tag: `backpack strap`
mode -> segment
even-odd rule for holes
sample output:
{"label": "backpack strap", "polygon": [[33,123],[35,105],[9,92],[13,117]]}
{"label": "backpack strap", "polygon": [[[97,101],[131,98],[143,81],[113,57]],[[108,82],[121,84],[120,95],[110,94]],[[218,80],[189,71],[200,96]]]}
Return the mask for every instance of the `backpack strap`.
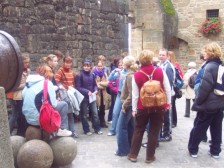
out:
{"label": "backpack strap", "polygon": [[155,67],[154,69],[151,74],[152,75],[149,75],[143,71],[142,70],[138,71],[144,74],[149,78],[147,79],[151,79],[149,80],[153,79],[153,75],[156,69]]}
{"label": "backpack strap", "polygon": [[48,100],[47,99],[48,87],[48,80],[46,78],[44,81],[44,90],[43,88],[44,93],[43,98],[44,96],[44,101]]}

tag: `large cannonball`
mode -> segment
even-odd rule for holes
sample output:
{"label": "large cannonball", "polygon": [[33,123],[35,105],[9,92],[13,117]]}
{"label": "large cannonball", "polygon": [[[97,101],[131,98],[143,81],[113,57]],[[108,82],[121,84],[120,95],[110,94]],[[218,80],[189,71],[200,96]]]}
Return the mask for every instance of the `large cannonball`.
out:
{"label": "large cannonball", "polygon": [[12,136],[11,135],[10,140],[12,147],[14,162],[15,167],[17,167],[17,155],[19,151],[19,150],[21,147],[26,141],[26,139],[24,137],[20,136]]}
{"label": "large cannonball", "polygon": [[26,142],[20,149],[17,156],[17,164],[19,168],[50,168],[53,162],[53,153],[51,148],[46,142],[39,140],[31,140],[27,142]]}
{"label": "large cannonball", "polygon": [[77,142],[71,137],[60,137],[55,139],[54,139],[49,142],[49,144],[51,147],[53,151],[54,160],[53,161],[53,165],[58,166],[63,166],[71,164],[72,162],[75,158],[77,154]]}
{"label": "large cannonball", "polygon": [[21,57],[21,53],[18,45],[14,38],[11,35],[4,31],[0,31],[0,78],[0,86],[2,86],[4,87],[6,92],[13,90],[14,90],[19,86],[23,70],[23,62]]}
{"label": "large cannonball", "polygon": [[25,136],[25,137],[27,141],[31,140],[36,139],[42,140],[48,142],[50,137],[50,135],[44,131],[39,128],[33,126],[29,126],[26,131]]}

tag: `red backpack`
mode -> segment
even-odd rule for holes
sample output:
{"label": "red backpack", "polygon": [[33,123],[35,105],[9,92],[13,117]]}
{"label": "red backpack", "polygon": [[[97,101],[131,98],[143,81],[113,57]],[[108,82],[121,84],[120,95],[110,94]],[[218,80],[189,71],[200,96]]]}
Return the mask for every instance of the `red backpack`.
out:
{"label": "red backpack", "polygon": [[40,128],[49,133],[51,133],[58,130],[60,127],[61,122],[61,118],[59,112],[54,109],[48,101],[47,99],[48,87],[48,80],[45,80],[44,83],[44,87],[43,94],[44,100],[42,105],[40,109],[40,114],[39,118]]}

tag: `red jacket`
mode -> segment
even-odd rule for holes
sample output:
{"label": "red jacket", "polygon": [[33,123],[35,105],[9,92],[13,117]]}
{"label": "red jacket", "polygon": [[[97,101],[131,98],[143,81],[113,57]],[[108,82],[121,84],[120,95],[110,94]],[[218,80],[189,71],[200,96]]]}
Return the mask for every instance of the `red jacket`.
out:
{"label": "red jacket", "polygon": [[[146,66],[141,66],[141,70],[137,72],[134,73],[134,78],[137,85],[139,89],[139,95],[140,93],[141,88],[146,81],[148,81],[148,77],[144,74],[141,72],[140,71],[144,71],[146,73],[150,75],[151,75],[151,74],[155,67],[151,64]],[[155,71],[154,70],[153,79],[156,80],[160,81],[160,83],[163,89],[164,89],[163,86],[163,72],[161,68],[157,67]],[[145,109],[142,104],[140,98],[140,94],[139,97],[137,105],[137,108],[141,110]],[[165,104],[164,109],[166,106]]]}

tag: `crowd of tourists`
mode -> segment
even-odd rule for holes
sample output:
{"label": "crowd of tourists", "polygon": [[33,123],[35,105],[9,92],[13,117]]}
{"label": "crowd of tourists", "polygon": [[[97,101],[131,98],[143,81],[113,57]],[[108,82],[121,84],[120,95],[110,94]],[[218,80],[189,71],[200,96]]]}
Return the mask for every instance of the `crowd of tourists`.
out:
{"label": "crowd of tourists", "polygon": [[[209,153],[213,158],[218,158],[221,151],[222,136],[223,104],[224,96],[214,94],[214,90],[218,74],[218,68],[221,63],[222,52],[220,47],[217,43],[213,42],[203,46],[200,59],[203,61],[198,71],[195,61],[189,61],[185,74],[182,70],[180,64],[176,61],[174,52],[163,48],[159,50],[158,56],[155,56],[154,52],[149,50],[143,50],[137,58],[124,53],[117,57],[111,62],[110,66],[106,66],[107,62],[105,56],[100,55],[94,65],[92,58],[85,58],[82,62],[82,69],[78,72],[74,72],[72,68],[73,58],[68,54],[64,55],[59,51],[42,58],[42,63],[36,68],[36,72],[30,73],[29,66],[30,59],[27,53],[22,54],[24,69],[20,85],[16,91],[7,93],[7,97],[11,105],[11,114],[9,118],[10,134],[12,132],[17,122],[17,135],[25,136],[26,127],[31,126],[39,127],[39,113],[43,100],[43,84],[46,79],[48,80],[48,98],[50,103],[59,113],[61,117],[61,126],[57,132],[57,136],[71,136],[78,139],[78,134],[76,128],[75,119],[78,115],[81,121],[84,134],[88,136],[92,135],[91,127],[95,134],[99,135],[103,134],[101,128],[108,128],[107,136],[116,136],[117,147],[115,151],[115,155],[120,156],[126,156],[131,162],[136,162],[141,146],[146,147],[146,163],[151,163],[156,159],[155,152],[160,142],[167,142],[172,141],[172,129],[178,126],[177,119],[176,99],[181,98],[183,89],[184,91],[186,100],[185,113],[184,117],[190,117],[190,111],[192,110],[197,112],[193,127],[189,135],[188,150],[191,157],[197,157],[200,141],[208,141],[206,133],[210,127],[211,141]],[[149,107],[145,107],[141,95],[144,91],[145,83],[150,80],[154,80],[158,81],[165,96],[166,102],[161,105],[156,105]],[[144,133],[147,133],[147,142],[142,142]],[[178,79],[182,79],[182,84],[178,84]],[[108,116],[106,119],[105,111],[108,110]],[[78,95],[82,95],[82,102],[80,98]],[[92,122],[92,127],[88,124]]]}

